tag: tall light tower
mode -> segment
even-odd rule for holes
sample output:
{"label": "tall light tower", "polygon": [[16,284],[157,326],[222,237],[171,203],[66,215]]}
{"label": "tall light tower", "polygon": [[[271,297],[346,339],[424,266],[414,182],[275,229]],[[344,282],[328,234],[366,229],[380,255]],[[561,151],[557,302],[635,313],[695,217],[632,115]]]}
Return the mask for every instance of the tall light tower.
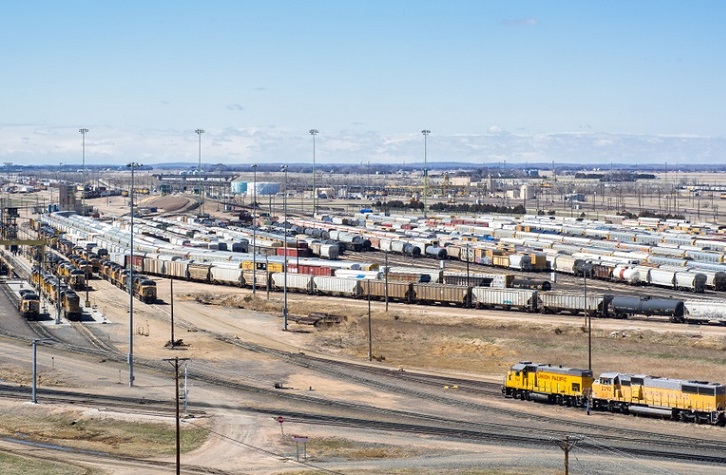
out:
{"label": "tall light tower", "polygon": [[79,131],[82,135],[82,165],[83,169],[82,176],[82,184],[81,207],[81,215],[85,217],[85,189],[86,177],[85,154],[85,140],[86,134],[90,130],[86,128],[80,128]]}
{"label": "tall light tower", "polygon": [[133,307],[134,297],[133,293],[134,271],[133,267],[134,255],[134,186],[135,169],[142,166],[135,162],[132,162],[126,165],[131,171],[131,190],[129,194],[130,200],[130,209],[131,213],[130,224],[130,248],[129,271],[129,282],[128,286],[129,296],[129,347],[128,354],[129,376],[129,387],[133,387],[134,380],[133,365],[133,337],[134,333],[133,314]]}
{"label": "tall light tower", "polygon": [[[283,225],[284,239],[283,237],[284,249],[284,264],[283,301],[283,331],[287,331],[288,323],[288,310],[287,287],[288,257],[287,230]],[[287,204],[288,182],[288,165],[282,165],[280,170],[284,172],[285,182],[285,186],[283,198],[283,210],[284,220],[283,224],[287,223]]]}
{"label": "tall light tower", "polygon": [[256,164],[252,164],[251,167],[253,170],[253,207],[252,215],[253,237],[253,245],[252,249],[253,257],[253,282],[252,289],[253,297],[256,293],[256,269],[257,271],[256,262],[256,209],[257,205],[256,196],[256,172],[258,165]]}
{"label": "tall light tower", "polygon": [[202,190],[201,179],[202,168],[201,164],[202,156],[202,135],[205,131],[199,128],[194,131],[198,136],[198,154],[197,185],[198,191],[200,195],[200,202],[199,211],[198,215],[201,217],[203,213],[204,195]]}
{"label": "tall light tower", "polygon": [[313,141],[313,156],[312,179],[312,184],[313,206],[313,215],[315,215],[317,211],[317,203],[316,180],[316,145],[315,136],[320,132],[316,129],[310,129],[309,132],[311,134]]}
{"label": "tall light tower", "polygon": [[427,192],[428,182],[427,159],[427,137],[432,131],[425,129],[421,131],[424,137],[424,164],[423,175],[424,186],[423,190],[424,196],[423,195],[424,200],[423,217],[427,220]]}

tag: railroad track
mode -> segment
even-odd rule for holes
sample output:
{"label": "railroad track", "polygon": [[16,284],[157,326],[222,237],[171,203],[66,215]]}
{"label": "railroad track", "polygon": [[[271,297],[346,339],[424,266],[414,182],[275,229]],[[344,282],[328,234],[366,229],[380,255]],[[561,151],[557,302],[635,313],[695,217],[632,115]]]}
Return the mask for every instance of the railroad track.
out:
{"label": "railroad track", "polygon": [[[669,460],[695,461],[721,465],[726,465],[726,458],[723,454],[721,444],[688,437],[664,437],[660,434],[646,433],[646,437],[639,437],[639,431],[622,431],[623,435],[577,433],[569,430],[510,425],[495,422],[469,421],[395,410],[375,411],[378,415],[387,416],[384,420],[369,417],[319,414],[309,411],[274,410],[256,409],[258,413],[284,417],[286,421],[302,424],[322,424],[390,431],[470,441],[483,441],[535,446],[550,444],[567,436],[577,438],[593,452],[605,452],[604,445],[610,452],[613,448],[630,455]],[[172,417],[175,410],[172,400],[144,399],[128,397],[109,396],[80,392],[41,389],[37,392],[45,402],[99,404],[117,409],[131,410],[138,414],[140,405],[146,408],[143,413]],[[27,390],[0,384],[0,395],[18,399],[27,396]],[[195,413],[200,414],[198,407],[217,408],[213,404],[194,403]],[[224,404],[225,409],[230,409],[230,405]]]}
{"label": "railroad track", "polygon": [[[400,387],[401,378],[408,383],[418,383],[435,387],[441,391],[442,384],[468,386],[478,395],[501,395],[501,384],[487,382],[419,373],[410,373],[333,360],[309,356],[302,354],[293,354],[242,342],[230,342],[251,351],[259,352],[285,360],[316,371],[326,373],[353,382],[384,391],[441,403],[446,405],[465,408],[480,414],[489,413],[519,420],[536,421],[550,426],[563,425],[581,431],[583,435],[592,433],[593,426],[591,422],[564,420],[559,418],[511,409],[495,408],[476,402],[460,400],[450,395],[407,387]],[[622,434],[621,436],[633,440],[635,435],[647,441],[653,434],[649,431],[598,427],[601,429]],[[657,438],[676,447],[684,443],[684,437],[658,433]],[[386,376],[394,381],[381,381],[370,378],[371,374],[377,376]],[[693,438],[689,442],[702,445],[703,439]],[[715,450],[720,450],[721,444],[715,443],[710,446]],[[572,434],[572,430],[561,431],[562,435]],[[481,392],[476,392],[475,387],[483,388]]]}
{"label": "railroad track", "polygon": [[[528,278],[535,280],[549,280],[551,272],[527,272],[482,265],[474,262],[469,262],[469,273],[476,273],[513,274],[519,277]],[[655,286],[647,286],[648,294],[660,298],[666,298],[687,299],[691,296],[701,297],[726,298],[723,292],[707,290],[702,294],[663,288]],[[587,279],[588,289],[611,293],[636,294],[642,291],[643,287],[635,287],[624,283],[605,281],[594,279]],[[435,270],[439,270],[439,261],[427,257],[413,258],[388,253],[388,266],[409,266],[425,268]],[[349,260],[359,262],[369,262],[384,265],[386,258],[384,253],[380,251],[361,252],[347,251],[341,256],[341,260]],[[556,277],[557,282],[553,284],[553,290],[581,290],[584,284],[583,278],[557,272]],[[446,270],[462,273],[466,273],[467,265],[466,261],[452,260],[445,260]]]}
{"label": "railroad track", "polygon": [[[362,368],[352,363],[339,362],[266,348],[237,341],[232,343],[251,351],[263,352],[291,363],[352,381],[372,388],[400,394],[413,400],[417,398],[447,405],[469,409],[480,414],[489,414],[508,417],[527,423],[535,422],[551,426],[564,426],[569,429],[558,431],[548,430],[549,437],[579,434],[583,437],[612,437],[616,440],[652,444],[657,442],[661,445],[678,447],[687,444],[705,450],[719,450],[721,446],[698,438],[687,438],[608,427],[594,427],[590,424],[568,421],[553,417],[528,414],[517,410],[496,409],[475,402],[461,401],[449,395],[443,396],[437,393],[443,385],[466,387],[471,384],[473,393],[499,392],[499,386],[490,382],[488,388],[479,381],[422,374],[399,372],[372,367]],[[359,404],[343,401],[320,400],[320,398],[263,388],[256,384],[233,383],[226,376],[215,376],[201,365],[204,374],[192,376],[192,379],[227,388],[256,393],[268,398],[274,394],[276,400],[295,402],[327,412],[329,409],[367,414],[361,421],[371,423],[379,418],[387,419],[424,421],[428,424],[455,424],[454,432],[459,433],[469,422],[430,414],[382,409],[368,404]],[[496,434],[504,428],[513,433],[513,437],[523,440],[519,435],[522,431],[529,432],[532,428],[520,424],[508,425],[497,423],[488,428],[489,433]],[[139,359],[136,364],[160,370],[162,365],[158,362],[143,361]],[[426,389],[401,388],[401,380],[405,380],[408,385],[422,385]],[[179,318],[180,327],[192,329],[199,329],[194,325]],[[691,460],[693,456],[673,451],[675,455]],[[615,432],[616,435],[605,436],[602,432]],[[713,456],[714,463],[720,463],[718,456]],[[704,460],[705,453],[695,459]],[[429,388],[435,385],[437,392]],[[477,430],[482,431],[480,422]],[[653,453],[662,454],[661,450]]]}

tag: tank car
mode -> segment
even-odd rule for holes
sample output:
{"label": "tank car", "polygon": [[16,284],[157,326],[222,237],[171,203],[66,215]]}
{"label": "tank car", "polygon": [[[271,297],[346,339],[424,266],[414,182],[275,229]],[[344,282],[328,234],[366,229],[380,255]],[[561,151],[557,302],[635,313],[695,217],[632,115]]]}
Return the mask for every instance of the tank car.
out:
{"label": "tank car", "polygon": [[611,314],[617,318],[626,318],[630,315],[663,316],[668,316],[671,322],[680,323],[684,321],[684,305],[683,300],[660,298],[621,296],[614,296],[609,306]]}
{"label": "tank car", "polygon": [[541,279],[522,278],[514,277],[511,282],[510,287],[514,288],[533,289],[545,291],[550,291],[552,287],[550,281]]}

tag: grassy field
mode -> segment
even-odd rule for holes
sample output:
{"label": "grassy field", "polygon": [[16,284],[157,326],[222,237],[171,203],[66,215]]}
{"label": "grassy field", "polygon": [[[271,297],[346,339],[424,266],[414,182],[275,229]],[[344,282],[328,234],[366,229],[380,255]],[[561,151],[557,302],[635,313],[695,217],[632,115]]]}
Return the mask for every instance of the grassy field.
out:
{"label": "grassy field", "polygon": [[[62,411],[53,406],[39,411],[37,405],[30,408],[10,405],[0,406],[0,435],[30,442],[36,442],[86,450],[98,451],[116,455],[139,457],[161,457],[175,454],[175,427],[173,422],[157,422],[131,421],[109,417],[91,417],[75,411]],[[205,428],[182,426],[181,439],[181,451],[186,452],[199,448],[209,435]]]}
{"label": "grassy field", "polygon": [[100,472],[60,462],[49,461],[26,457],[14,454],[0,452],[0,473],[7,475],[45,475],[49,474],[58,475],[94,475]]}

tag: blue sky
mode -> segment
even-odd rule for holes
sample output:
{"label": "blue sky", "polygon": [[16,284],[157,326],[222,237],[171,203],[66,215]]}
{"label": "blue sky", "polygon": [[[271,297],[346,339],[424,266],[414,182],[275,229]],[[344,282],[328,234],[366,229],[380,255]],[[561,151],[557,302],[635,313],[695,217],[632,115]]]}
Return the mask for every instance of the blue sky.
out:
{"label": "blue sky", "polygon": [[722,163],[726,150],[726,56],[722,51],[726,41],[726,1],[431,1],[427,0],[227,1],[39,1],[5,2],[2,10],[0,96],[0,160],[18,163],[81,163],[80,127],[87,127],[86,163],[197,161],[197,128],[203,128],[203,161],[213,163],[311,162],[312,155],[311,127],[319,130],[316,146],[318,163],[410,163],[423,161],[423,128],[430,129],[428,156],[429,161],[605,163]]}

